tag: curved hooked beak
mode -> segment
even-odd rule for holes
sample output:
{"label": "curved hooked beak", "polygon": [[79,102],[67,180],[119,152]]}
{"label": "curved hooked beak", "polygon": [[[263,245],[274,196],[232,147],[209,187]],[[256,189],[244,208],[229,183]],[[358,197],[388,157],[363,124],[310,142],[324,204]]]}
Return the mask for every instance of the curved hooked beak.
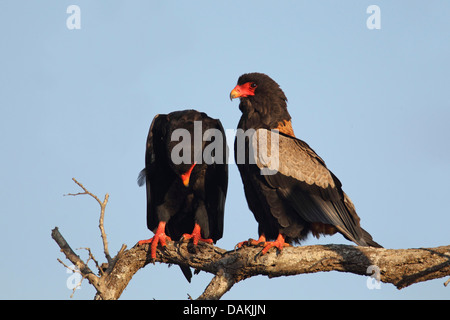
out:
{"label": "curved hooked beak", "polygon": [[235,98],[241,98],[245,97],[254,96],[255,94],[256,84],[253,82],[248,82],[240,85],[236,85],[230,94],[230,100],[234,99]]}
{"label": "curved hooked beak", "polygon": [[230,93],[230,99],[232,102],[232,99],[237,98],[242,96],[242,95],[240,91],[240,87],[238,84]]}

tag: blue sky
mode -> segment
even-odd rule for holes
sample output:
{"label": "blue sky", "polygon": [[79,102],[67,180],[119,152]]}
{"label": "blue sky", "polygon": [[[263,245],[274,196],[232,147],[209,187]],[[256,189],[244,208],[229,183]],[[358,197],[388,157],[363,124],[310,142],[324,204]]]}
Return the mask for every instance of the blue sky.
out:
{"label": "blue sky", "polygon": [[[102,260],[102,248],[98,228],[99,205],[89,197],[63,197],[67,193],[80,191],[70,178],[74,177],[100,197],[110,194],[105,220],[111,253],[115,254],[124,242],[130,248],[139,240],[149,238],[152,233],[146,228],[145,189],[137,186],[136,177],[144,165],[145,140],[150,124],[155,114],[190,108],[197,109],[221,120],[226,129],[235,129],[240,116],[238,101],[229,102],[229,93],[242,73],[255,71],[267,73],[280,84],[288,98],[295,133],[318,153],[343,183],[343,188],[355,204],[364,228],[385,248],[412,248],[448,245],[450,218],[448,206],[450,171],[450,99],[448,94],[450,67],[450,3],[445,1],[222,1],[5,1],[0,2],[0,140],[2,151],[0,162],[0,239],[3,245],[0,272],[4,275],[0,290],[1,299],[71,299],[66,282],[70,276],[56,258],[64,258],[50,236],[51,229],[57,226],[73,248],[91,247],[97,259]],[[439,279],[400,290],[389,284],[381,284],[380,290],[368,290],[365,277],[332,272],[270,279],[260,276],[237,283],[223,299],[449,299],[450,292]],[[213,276],[202,272],[188,285],[178,268],[164,265],[150,265],[136,273],[121,299],[187,299],[187,294],[198,298]],[[257,225],[246,203],[239,174],[235,165],[231,165],[224,235],[217,245],[230,250],[237,242],[257,236]],[[66,26],[67,6],[77,4],[81,10],[81,30],[69,30]],[[381,8],[381,30],[368,30],[366,8],[374,3]],[[85,281],[72,299],[92,299],[95,290]],[[305,244],[350,243],[339,235],[318,239],[311,238]],[[86,251],[77,250],[84,259]]]}

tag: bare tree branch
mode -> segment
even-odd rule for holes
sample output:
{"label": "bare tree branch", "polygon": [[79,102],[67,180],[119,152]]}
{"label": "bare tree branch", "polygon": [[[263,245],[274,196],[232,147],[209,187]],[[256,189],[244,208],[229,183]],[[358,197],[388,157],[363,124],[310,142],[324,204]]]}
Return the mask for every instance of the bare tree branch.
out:
{"label": "bare tree branch", "polygon": [[227,273],[222,269],[220,269],[215,276],[208,285],[203,293],[199,296],[198,300],[218,300],[227,292],[231,289],[231,288],[237,281],[233,276]]}
{"label": "bare tree branch", "polygon": [[73,193],[66,194],[72,196],[84,195],[88,195],[94,198],[99,204],[101,208],[101,210],[99,222],[99,228],[101,232],[102,242],[103,240],[104,253],[106,258],[108,262],[108,264],[112,264],[112,259],[109,253],[108,244],[106,233],[104,227],[104,219],[105,209],[109,198],[109,194],[106,194],[104,198],[103,202],[95,195],[90,192],[79,182],[74,178],[72,178],[72,179],[76,184],[82,188],[84,192],[82,193],[71,194]]}
{"label": "bare tree branch", "polygon": [[[158,247],[155,262],[184,265],[213,274],[213,278],[198,300],[219,299],[238,282],[257,275],[264,275],[270,278],[308,273],[335,271],[373,277],[380,281],[393,284],[399,290],[415,283],[450,276],[450,246],[443,246],[434,248],[390,249],[351,246],[347,245],[321,245],[284,248],[282,252],[271,250],[264,255],[260,255],[261,248],[246,246],[237,250],[228,251],[206,243],[200,243],[195,248],[191,243],[168,241],[164,248]],[[98,263],[94,260],[100,271],[100,276],[96,276],[82,260],[71,249],[56,227],[52,232],[52,236],[68,260],[78,267],[81,274],[98,290],[95,299],[111,300],[118,299],[136,272],[151,262],[150,244],[136,245],[128,251],[124,244],[115,258],[109,258],[104,251],[108,261],[106,268],[98,267]],[[107,196],[101,205],[101,230],[104,247],[107,248],[106,234],[104,233],[103,222]],[[99,200],[74,179],[77,184],[88,194]]]}
{"label": "bare tree branch", "polygon": [[[59,246],[66,257],[69,260],[79,269],[82,275],[82,279],[87,278],[90,283],[96,288],[97,292],[96,299],[110,299],[107,294],[108,290],[105,284],[105,280],[109,273],[114,267],[117,261],[126,249],[126,245],[124,243],[115,258],[111,258],[109,251],[107,238],[104,226],[104,218],[106,206],[110,197],[107,193],[102,201],[95,195],[89,191],[79,182],[75,178],[71,178],[78,186],[82,188],[84,192],[75,194],[69,193],[70,196],[84,195],[88,195],[95,199],[99,203],[101,211],[100,212],[99,225],[104,251],[104,255],[108,263],[100,265],[93,255],[90,248],[83,248],[88,251],[89,255],[87,262],[84,262],[79,256],[75,254],[59,231],[59,230],[56,226],[52,231],[52,237]],[[100,276],[96,276],[90,269],[87,264],[91,258],[99,271]],[[58,259],[61,263],[63,262]]]}
{"label": "bare tree branch", "polygon": [[[99,291],[99,279],[91,270],[74,251],[73,251],[64,238],[60,233],[58,227],[55,227],[52,231],[52,237],[61,249],[61,252],[63,252],[68,260],[72,262],[80,271],[81,274],[88,279],[89,282]],[[63,261],[58,260],[61,262]]]}
{"label": "bare tree branch", "polygon": [[88,264],[90,259],[91,260],[94,261],[95,264],[101,275],[104,275],[104,273],[103,269],[99,264],[98,262],[93,255],[90,248],[84,247],[86,248],[78,248],[80,249],[84,249],[88,251],[89,257],[87,261],[86,260],[86,264]]}

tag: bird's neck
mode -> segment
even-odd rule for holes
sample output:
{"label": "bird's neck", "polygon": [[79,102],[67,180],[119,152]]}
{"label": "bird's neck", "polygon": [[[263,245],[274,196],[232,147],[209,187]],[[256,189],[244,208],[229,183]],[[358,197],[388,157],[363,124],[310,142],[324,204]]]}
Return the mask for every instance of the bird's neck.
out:
{"label": "bird's neck", "polygon": [[247,99],[241,101],[239,107],[242,113],[242,115],[238,125],[238,128],[245,130],[262,128],[269,129],[277,129],[281,132],[294,137],[294,134],[291,122],[291,116],[287,110],[286,101],[281,101],[277,103],[270,103],[270,105],[253,102]]}

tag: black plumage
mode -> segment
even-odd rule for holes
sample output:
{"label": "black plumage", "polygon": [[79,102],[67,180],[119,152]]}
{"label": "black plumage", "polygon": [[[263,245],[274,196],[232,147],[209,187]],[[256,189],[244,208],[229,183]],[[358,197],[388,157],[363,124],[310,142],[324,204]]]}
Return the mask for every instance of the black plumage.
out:
{"label": "black plumage", "polygon": [[311,233],[316,236],[339,232],[346,238],[362,246],[382,247],[360,226],[360,220],[350,199],[343,191],[341,182],[326,166],[324,161],[303,141],[296,138],[291,125],[291,118],[287,109],[287,98],[277,83],[268,76],[259,72],[241,75],[236,86],[230,94],[230,98],[240,98],[240,108],[242,115],[238,125],[246,137],[239,137],[239,129],[235,142],[235,157],[241,176],[248,205],[258,223],[260,242],[267,240],[276,240],[267,244],[263,254],[273,245],[281,249],[288,243],[300,242]]}
{"label": "black plumage", "polygon": [[[185,110],[155,116],[149,130],[146,147],[145,162],[145,167],[141,172],[138,179],[139,186],[146,183],[147,205],[147,227],[156,234],[150,240],[141,240],[140,244],[151,243],[151,252],[152,258],[156,258],[156,248],[159,243],[164,246],[166,240],[193,239],[194,244],[203,241],[210,243],[214,243],[222,237],[223,231],[224,210],[228,181],[227,148],[224,130],[220,121],[195,110]],[[182,269],[186,277],[190,281],[191,273],[189,268],[185,265]]]}

